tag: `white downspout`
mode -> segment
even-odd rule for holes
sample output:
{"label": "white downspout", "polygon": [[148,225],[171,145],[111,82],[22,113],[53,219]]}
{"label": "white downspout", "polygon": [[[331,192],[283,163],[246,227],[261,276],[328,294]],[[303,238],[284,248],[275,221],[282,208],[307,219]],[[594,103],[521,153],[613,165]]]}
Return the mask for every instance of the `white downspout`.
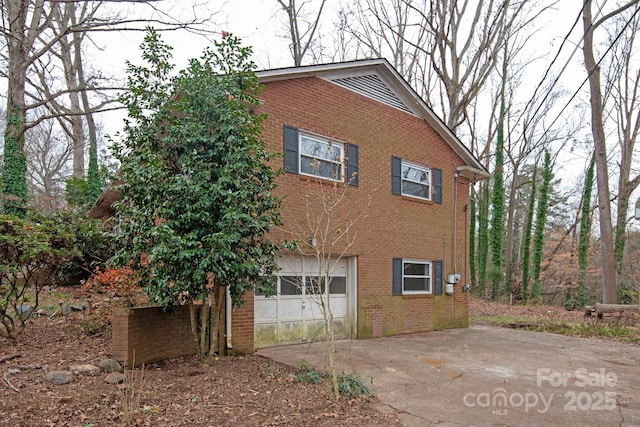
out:
{"label": "white downspout", "polygon": [[225,307],[226,315],[226,321],[225,323],[226,327],[226,346],[229,350],[233,348],[232,341],[232,301],[230,293],[229,287],[226,287],[225,295],[226,295]]}
{"label": "white downspout", "polygon": [[458,267],[457,262],[458,264],[457,253],[457,214],[458,192],[458,173],[455,173],[454,178],[454,190],[453,213],[453,270],[453,274],[458,273]]}
{"label": "white downspout", "polygon": [[[458,175],[457,171],[454,175],[454,189],[453,212],[453,268],[454,276],[458,273],[458,269],[457,244],[457,214],[458,192]],[[451,323],[455,322],[456,315],[455,314],[455,303],[457,291],[455,289],[455,283],[452,301],[452,311],[451,309],[452,316]]]}

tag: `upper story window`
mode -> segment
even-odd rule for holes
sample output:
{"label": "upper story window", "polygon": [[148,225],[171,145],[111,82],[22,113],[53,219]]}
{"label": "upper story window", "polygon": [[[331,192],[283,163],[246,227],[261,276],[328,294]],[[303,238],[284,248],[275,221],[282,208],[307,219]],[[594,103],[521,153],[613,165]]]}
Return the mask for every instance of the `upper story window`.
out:
{"label": "upper story window", "polygon": [[402,182],[401,189],[401,194],[431,200],[431,173],[430,169],[420,165],[402,160],[401,173],[401,178]]}
{"label": "upper story window", "polygon": [[293,127],[285,125],[283,129],[284,151],[284,169],[287,173],[300,174],[341,182],[346,182],[350,185],[359,186],[359,151],[357,145],[347,143],[337,142],[329,138],[310,134]]}
{"label": "upper story window", "polygon": [[299,139],[300,173],[343,182],[344,144],[313,136],[307,134],[299,133]]}
{"label": "upper story window", "polygon": [[442,170],[437,168],[431,168],[396,157],[392,157],[392,193],[426,200],[430,200],[441,205],[442,201]]}

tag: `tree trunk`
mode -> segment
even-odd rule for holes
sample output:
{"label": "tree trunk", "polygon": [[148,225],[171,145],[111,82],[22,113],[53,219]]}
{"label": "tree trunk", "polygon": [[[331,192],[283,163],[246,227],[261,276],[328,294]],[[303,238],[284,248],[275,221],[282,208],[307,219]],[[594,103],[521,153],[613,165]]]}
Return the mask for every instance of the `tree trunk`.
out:
{"label": "tree trunk", "polygon": [[79,88],[82,102],[82,106],[87,125],[87,129],[89,136],[89,163],[87,173],[88,188],[90,200],[90,203],[95,203],[102,193],[102,187],[99,172],[97,141],[97,130],[87,92],[87,85],[84,73],[81,51],[82,51],[81,42],[81,35],[74,32],[74,43],[75,59],[78,75]]}
{"label": "tree trunk", "polygon": [[478,257],[477,261],[478,269],[478,289],[480,297],[484,297],[486,290],[488,248],[489,240],[488,221],[489,201],[490,195],[488,182],[484,182],[481,184],[482,188],[479,202],[479,214],[478,237]]}
{"label": "tree trunk", "polygon": [[543,174],[543,180],[538,198],[538,206],[536,214],[536,219],[534,241],[533,263],[532,268],[533,272],[534,284],[532,290],[532,295],[534,299],[541,297],[542,291],[540,277],[541,268],[544,246],[544,237],[549,200],[549,193],[551,180],[553,175],[552,171],[551,158],[550,152],[546,150],[545,154]]}
{"label": "tree trunk", "polygon": [[[73,51],[76,47],[75,39],[79,36],[78,33],[70,35],[63,33],[60,37],[59,41],[60,51],[60,59],[62,62],[66,86],[70,91],[68,95],[70,104],[68,111],[72,114],[60,119],[69,122],[71,129],[64,125],[63,127],[71,140],[73,149],[73,176],[80,179],[84,179],[84,160],[85,138],[80,103],[79,87],[76,57]],[[59,4],[54,6],[53,14],[62,32],[71,24],[71,16],[75,16],[75,4],[71,2],[66,4]]]}
{"label": "tree trunk", "polygon": [[[498,271],[502,272],[504,247],[504,231],[505,227],[504,220],[505,203],[504,196],[504,128],[505,110],[504,93],[506,74],[504,74],[502,88],[497,140],[495,154],[495,170],[493,176],[491,224],[491,238],[492,272],[491,276],[492,284],[492,299],[496,300],[499,296],[502,277],[498,275]],[[506,63],[502,73],[506,73]]]}
{"label": "tree trunk", "polygon": [[517,179],[518,173],[518,166],[516,163],[512,173],[513,177],[509,191],[509,201],[507,205],[507,222],[505,232],[505,266],[506,270],[505,279],[505,290],[509,295],[512,291],[513,271],[513,264],[514,228],[514,214],[516,206]]}
{"label": "tree trunk", "polygon": [[582,200],[578,251],[579,279],[578,294],[578,300],[582,306],[586,302],[586,285],[588,253],[589,250],[592,224],[591,212],[591,208],[595,163],[595,156],[592,155],[590,163],[585,175],[585,183]]}
{"label": "tree trunk", "polygon": [[537,189],[537,163],[533,169],[532,176],[531,193],[530,191],[526,222],[523,233],[522,258],[522,300],[525,301],[528,299],[528,288],[530,276],[531,239],[531,235],[533,227],[533,222]]}
{"label": "tree trunk", "polygon": [[591,8],[592,0],[585,0],[583,11],[584,40],[583,49],[586,70],[588,74],[591,108],[591,124],[594,143],[598,201],[601,245],[601,256],[603,303],[609,304],[617,302],[615,258],[614,257],[614,232],[612,224],[611,207],[611,200],[609,188],[607,153],[603,121],[603,105],[600,81],[600,69],[594,57],[593,36],[594,29]]}
{"label": "tree trunk", "polygon": [[211,310],[211,319],[208,355],[210,357],[217,353],[220,357],[225,354],[225,338],[224,329],[221,327],[224,323],[225,303],[226,297],[225,293],[226,287],[216,282],[214,286],[216,286],[211,296],[213,298]]}
{"label": "tree trunk", "polygon": [[626,311],[636,312],[640,312],[640,306],[636,304],[629,305],[623,304],[603,304],[597,303],[595,307],[595,312],[599,315],[603,313],[625,312]]}
{"label": "tree trunk", "polygon": [[199,338],[199,346],[200,350],[199,359],[202,362],[206,362],[209,351],[209,327],[211,323],[211,313],[210,298],[204,298],[200,309]]}
{"label": "tree trunk", "polygon": [[630,131],[625,131],[624,139],[621,143],[621,149],[618,184],[618,202],[615,229],[615,235],[614,250],[616,265],[616,271],[618,275],[618,280],[622,285],[622,281],[624,266],[624,257],[626,242],[627,218],[631,195],[636,189],[640,181],[638,177],[630,180],[635,142],[635,137],[631,136]]}
{"label": "tree trunk", "polygon": [[[9,19],[9,31],[5,35],[8,51],[7,76],[7,103],[2,180],[2,204],[4,214],[26,215],[27,188],[26,179],[26,156],[24,150],[26,115],[25,101],[26,85],[26,74],[29,63],[28,58],[34,35],[29,33],[26,28],[26,19],[30,9],[27,0],[11,0],[4,3]],[[42,0],[39,0],[33,7],[34,20],[42,14]]]}
{"label": "tree trunk", "polygon": [[85,149],[85,136],[81,113],[80,101],[78,91],[78,84],[75,66],[71,58],[70,46],[64,36],[61,41],[63,56],[63,62],[65,70],[65,77],[67,86],[71,91],[69,94],[70,107],[71,115],[66,118],[71,123],[71,134],[68,136],[72,139],[73,155],[73,176],[80,179],[84,179]]}
{"label": "tree trunk", "polygon": [[200,343],[198,330],[199,320],[199,315],[200,307],[192,302],[189,307],[190,311],[190,319],[191,329],[192,335],[196,349],[196,353],[199,359],[201,355]]}

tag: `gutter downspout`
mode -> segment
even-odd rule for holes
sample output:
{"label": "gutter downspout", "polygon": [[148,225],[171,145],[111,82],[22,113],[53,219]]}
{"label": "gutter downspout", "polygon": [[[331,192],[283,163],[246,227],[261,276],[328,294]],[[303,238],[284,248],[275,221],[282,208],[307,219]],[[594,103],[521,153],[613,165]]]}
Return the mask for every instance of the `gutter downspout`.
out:
{"label": "gutter downspout", "polygon": [[458,173],[454,173],[454,190],[453,213],[453,273],[457,274],[458,270],[457,243],[457,213],[458,191]]}
{"label": "gutter downspout", "polygon": [[[453,212],[453,254],[453,270],[454,276],[458,271],[457,240],[457,214],[458,192],[458,177],[459,175],[457,171],[454,175],[454,189]],[[452,301],[452,316],[451,323],[455,322],[456,317],[455,310],[455,303],[457,291],[455,289],[455,282],[454,284],[454,289]]]}

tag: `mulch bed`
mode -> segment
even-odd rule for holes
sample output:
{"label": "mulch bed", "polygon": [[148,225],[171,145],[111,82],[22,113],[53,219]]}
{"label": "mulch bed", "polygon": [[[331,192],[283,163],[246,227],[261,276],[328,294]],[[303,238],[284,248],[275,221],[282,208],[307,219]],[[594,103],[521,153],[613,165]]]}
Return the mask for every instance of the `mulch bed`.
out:
{"label": "mulch bed", "polygon": [[0,357],[17,354],[21,356],[0,363],[0,426],[76,426],[87,427],[128,425],[147,426],[321,426],[401,425],[392,409],[379,413],[380,403],[375,399],[332,399],[327,382],[315,385],[296,381],[297,369],[256,355],[220,358],[209,365],[201,365],[193,356],[149,364],[142,370],[135,370],[132,388],[105,383],[105,372],[94,375],[76,375],[70,384],[54,385],[45,379],[45,373],[55,370],[66,370],[70,365],[95,364],[110,356],[111,345],[109,336],[86,334],[82,327],[85,314],[73,313],[62,318],[45,316],[31,320],[23,334],[17,341],[0,338]]}

